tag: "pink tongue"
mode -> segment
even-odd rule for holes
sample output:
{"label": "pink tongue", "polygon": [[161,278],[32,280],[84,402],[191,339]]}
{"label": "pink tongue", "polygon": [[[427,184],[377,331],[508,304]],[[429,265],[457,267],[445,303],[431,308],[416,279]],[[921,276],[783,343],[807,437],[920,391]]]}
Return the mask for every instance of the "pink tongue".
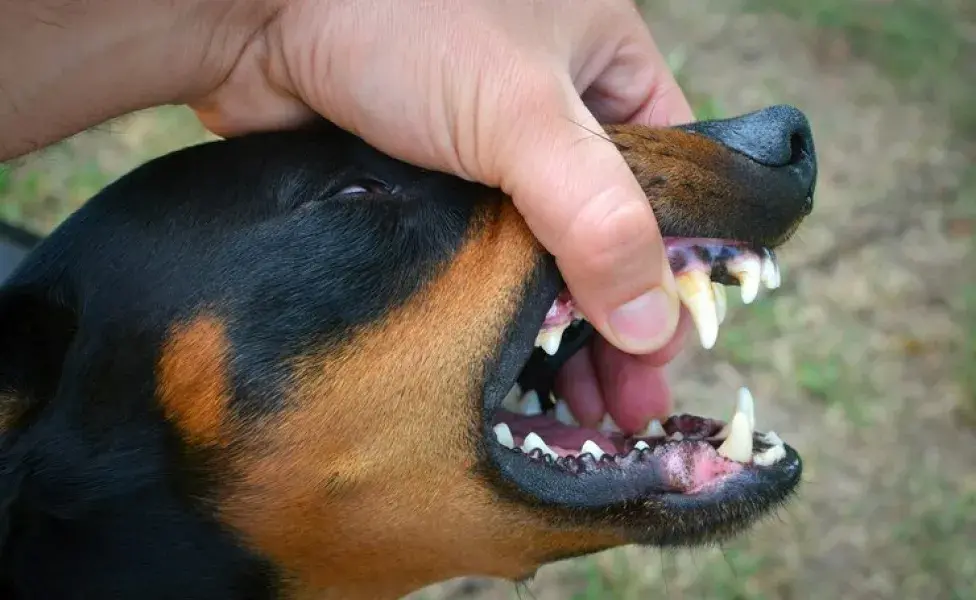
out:
{"label": "pink tongue", "polygon": [[600,337],[596,337],[590,347],[585,348],[572,357],[558,373],[555,388],[556,394],[567,401],[571,411],[583,426],[596,427],[608,412],[620,429],[629,434],[640,432],[654,417],[663,421],[672,413],[672,399],[662,366],[655,365],[648,357],[633,356],[618,350]]}
{"label": "pink tongue", "polygon": [[496,414],[495,421],[506,423],[520,446],[528,434],[534,432],[542,438],[546,445],[562,456],[568,454],[578,455],[582,446],[589,439],[597,444],[605,451],[611,453],[618,453],[617,447],[607,437],[593,429],[580,428],[565,425],[549,417],[541,415],[531,417],[510,412],[503,409]]}

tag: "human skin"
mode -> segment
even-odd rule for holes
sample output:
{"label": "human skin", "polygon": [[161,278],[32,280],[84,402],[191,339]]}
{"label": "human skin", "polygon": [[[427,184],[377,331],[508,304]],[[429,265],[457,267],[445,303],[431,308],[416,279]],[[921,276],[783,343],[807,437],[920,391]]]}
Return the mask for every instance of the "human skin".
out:
{"label": "human skin", "polygon": [[692,113],[631,0],[184,0],[0,0],[0,161],[16,157],[133,110],[166,104],[188,104],[211,131],[226,136],[297,125],[320,114],[396,158],[499,188],[509,194],[542,244],[554,255],[580,308],[605,339],[572,358],[556,385],[581,423],[594,424],[607,411],[619,422],[628,420],[617,402],[627,389],[640,388],[665,415],[670,403],[660,367],[677,351],[685,325],[653,212],[618,151],[600,137],[600,122],[635,122],[663,126],[692,120]]}

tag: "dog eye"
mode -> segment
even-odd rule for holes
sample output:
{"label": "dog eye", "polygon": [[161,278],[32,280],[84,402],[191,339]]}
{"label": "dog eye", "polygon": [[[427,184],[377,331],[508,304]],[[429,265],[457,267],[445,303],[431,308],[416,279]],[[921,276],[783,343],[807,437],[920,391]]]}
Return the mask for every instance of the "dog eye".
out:
{"label": "dog eye", "polygon": [[367,193],[369,190],[366,189],[366,187],[359,185],[350,185],[338,191],[337,195],[341,196],[345,195],[349,195],[361,193]]}
{"label": "dog eye", "polygon": [[339,197],[368,193],[379,194],[388,194],[394,191],[392,188],[383,182],[373,179],[362,179],[342,187],[335,195]]}

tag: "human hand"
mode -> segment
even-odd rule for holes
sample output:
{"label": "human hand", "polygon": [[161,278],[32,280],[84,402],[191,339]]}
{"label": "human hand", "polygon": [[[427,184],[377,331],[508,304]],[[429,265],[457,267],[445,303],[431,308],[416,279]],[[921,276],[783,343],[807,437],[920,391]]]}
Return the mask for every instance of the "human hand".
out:
{"label": "human hand", "polygon": [[[660,125],[691,121],[692,113],[631,0],[503,0],[406,2],[402,0],[292,0],[251,41],[222,85],[192,105],[206,127],[221,135],[293,125],[321,114],[387,153],[411,163],[448,172],[495,187],[511,195],[535,235],[554,256],[582,312],[612,345],[600,340],[574,357],[560,375],[557,388],[582,424],[595,424],[607,411],[622,427],[636,429],[646,424],[649,414],[668,415],[670,402],[659,368],[676,352],[679,305],[657,225],[647,200],[615,147],[599,137],[600,122],[637,122]],[[646,405],[633,406],[636,388]]]}

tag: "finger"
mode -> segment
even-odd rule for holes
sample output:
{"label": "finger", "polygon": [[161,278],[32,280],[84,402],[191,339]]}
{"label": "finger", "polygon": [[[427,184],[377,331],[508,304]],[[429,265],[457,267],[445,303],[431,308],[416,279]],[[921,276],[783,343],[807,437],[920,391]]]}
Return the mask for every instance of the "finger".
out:
{"label": "finger", "polygon": [[600,121],[606,123],[634,122],[652,126],[667,126],[694,121],[694,117],[690,105],[663,57],[648,35],[642,42],[636,42],[623,48],[585,90],[582,96],[585,103]]}
{"label": "finger", "polygon": [[[602,57],[601,61],[592,60],[583,64],[576,78],[577,87],[583,92],[583,100],[597,118],[606,123],[636,122],[652,126],[666,126],[689,122],[694,119],[692,110],[664,56],[653,40],[650,30],[635,6],[621,7],[613,28],[622,35],[611,53],[591,52],[590,56]],[[605,33],[596,30],[597,39],[605,39]]]}
{"label": "finger", "polygon": [[554,255],[569,288],[586,317],[602,335],[620,349],[640,355],[660,349],[673,337],[679,317],[674,280],[668,265],[658,227],[648,201],[616,147],[603,138],[602,129],[577,94],[570,81],[565,81],[541,103],[537,94],[528,95],[534,102],[518,111],[517,127],[505,154],[501,186],[509,193],[540,242]]}
{"label": "finger", "polygon": [[[218,89],[206,97],[192,101],[189,105],[205,128],[216,135],[223,137],[231,137],[261,131],[292,129],[321,117],[291,90],[273,84],[269,78],[255,77],[254,71],[240,67],[234,69]],[[249,46],[238,64],[248,64],[256,59],[253,55],[256,51]]]}
{"label": "finger", "polygon": [[660,349],[654,352],[644,355],[637,355],[636,357],[642,363],[651,367],[661,367],[666,365],[672,361],[684,348],[687,338],[688,333],[694,327],[692,318],[686,308],[682,305],[680,309],[679,323],[674,336]]}

